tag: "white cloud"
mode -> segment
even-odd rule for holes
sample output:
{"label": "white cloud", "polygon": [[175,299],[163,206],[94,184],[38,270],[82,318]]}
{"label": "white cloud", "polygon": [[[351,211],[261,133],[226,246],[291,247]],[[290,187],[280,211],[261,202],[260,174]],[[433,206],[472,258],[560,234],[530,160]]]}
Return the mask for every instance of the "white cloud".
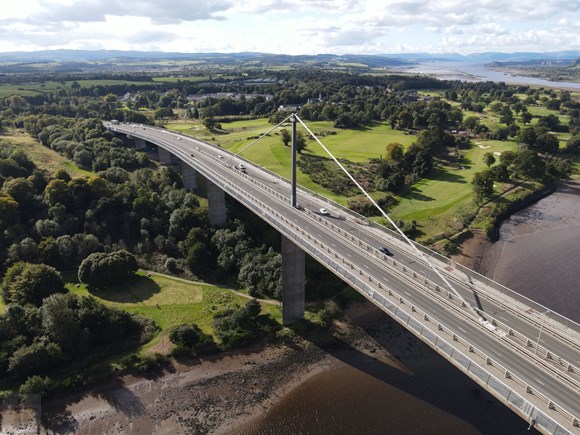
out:
{"label": "white cloud", "polygon": [[389,53],[407,51],[468,52],[481,51],[536,51],[579,49],[580,0],[543,0],[532,6],[528,0],[501,2],[494,0],[254,0],[247,2],[224,0],[22,0],[5,4],[0,12],[0,49],[4,51],[22,49],[59,48],[63,47],[177,51],[253,51],[314,54],[319,53]]}
{"label": "white cloud", "polygon": [[221,19],[219,14],[232,6],[232,0],[196,0],[195,4],[186,0],[165,0],[161,1],[151,0],[73,0],[65,2],[61,0],[40,0],[40,7],[37,13],[31,14],[30,18],[38,22],[42,21],[55,22],[69,21],[74,22],[94,22],[105,21],[107,15],[114,16],[125,16],[148,17],[153,23],[162,24],[211,19]]}

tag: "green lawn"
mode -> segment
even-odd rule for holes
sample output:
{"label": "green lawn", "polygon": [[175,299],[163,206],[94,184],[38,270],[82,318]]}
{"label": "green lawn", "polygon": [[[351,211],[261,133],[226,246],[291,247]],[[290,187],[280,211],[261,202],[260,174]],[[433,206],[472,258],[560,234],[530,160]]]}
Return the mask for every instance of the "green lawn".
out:
{"label": "green lawn", "polygon": [[37,141],[26,133],[20,130],[8,129],[0,133],[0,140],[5,140],[12,144],[20,146],[29,156],[39,168],[52,172],[60,169],[64,169],[72,176],[92,175],[92,172],[81,169],[70,160],[62,156],[55,151],[42,145]]}
{"label": "green lawn", "polygon": [[[427,236],[448,231],[459,224],[453,218],[466,212],[466,208],[475,208],[473,203],[474,195],[471,180],[475,172],[484,170],[483,155],[488,152],[501,152],[509,150],[515,150],[516,146],[515,142],[483,140],[484,141],[474,141],[474,146],[464,153],[463,169],[440,168],[427,178],[421,180],[398,197],[399,203],[390,213],[393,218],[407,221],[414,220],[420,221],[422,225],[421,229]],[[499,156],[495,156],[499,161]]]}
{"label": "green lawn", "polygon": [[[125,285],[101,290],[89,291],[83,283],[77,287],[78,282],[72,274],[65,274],[66,288],[72,293],[85,296],[91,295],[107,305],[115,307],[150,318],[156,321],[162,330],[152,342],[147,344],[147,348],[154,346],[174,327],[186,323],[196,323],[205,333],[213,333],[211,324],[215,314],[224,310],[245,304],[249,300],[234,293],[228,289],[201,283],[186,282],[169,277],[153,274],[149,277],[140,271],[133,280]],[[278,305],[262,303],[263,312],[270,314],[281,322],[281,310]]]}
{"label": "green lawn", "polygon": [[[415,137],[398,130],[394,130],[386,123],[376,123],[372,126],[351,130],[334,129],[332,122],[324,121],[306,123],[311,130],[336,157],[362,163],[367,161],[371,158],[376,158],[385,153],[386,146],[392,142],[398,142],[407,147],[415,141]],[[236,153],[265,133],[273,127],[265,118],[222,123],[223,132],[209,132],[198,122],[179,122],[166,124],[166,128],[181,132],[210,141]],[[283,146],[278,131],[282,128],[292,128],[289,124],[271,132],[269,136],[264,137],[242,153],[241,156],[286,178],[290,178],[291,148]],[[298,170],[297,176],[299,184],[343,204],[347,203],[347,198],[333,194],[330,190],[324,188],[312,182],[311,178]],[[308,139],[305,153],[323,156],[328,156],[316,141]],[[307,137],[307,131],[300,126],[297,128]]]}

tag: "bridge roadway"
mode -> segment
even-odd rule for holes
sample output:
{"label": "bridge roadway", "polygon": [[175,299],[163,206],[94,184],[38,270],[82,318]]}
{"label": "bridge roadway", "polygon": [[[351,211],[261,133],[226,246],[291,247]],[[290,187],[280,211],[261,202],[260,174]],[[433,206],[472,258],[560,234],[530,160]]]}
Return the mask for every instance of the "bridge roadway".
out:
{"label": "bridge roadway", "polygon": [[[112,130],[146,140],[161,146],[203,173],[204,168],[211,168],[290,221],[339,255],[357,265],[382,286],[384,292],[390,289],[404,297],[407,303],[426,313],[441,324],[504,367],[509,369],[509,373],[527,383],[532,390],[550,398],[550,400],[576,417],[580,417],[580,380],[577,370],[571,371],[556,358],[546,359],[549,351],[577,369],[580,365],[580,346],[577,334],[564,328],[557,328],[535,315],[530,315],[518,308],[518,303],[506,302],[505,294],[501,299],[495,294],[474,289],[474,284],[460,279],[455,275],[443,271],[466,300],[483,310],[487,320],[496,319],[496,328],[485,327],[456,299],[450,299],[444,289],[435,290],[436,285],[444,287],[438,278],[430,279],[435,274],[425,268],[424,261],[420,259],[398,240],[361,224],[358,220],[344,214],[339,206],[334,206],[300,190],[298,200],[302,210],[293,209],[289,204],[290,184],[256,166],[217,147],[191,138],[148,126],[132,125],[112,125],[105,123]],[[387,245],[395,257],[388,258],[377,251],[377,245]],[[560,424],[572,433],[580,432],[570,423],[564,421]],[[232,167],[242,161],[247,168],[247,175]],[[522,394],[525,398],[543,411],[548,407]],[[401,271],[403,265],[409,270],[414,270],[416,275],[413,279]],[[323,216],[316,212],[323,206],[331,212],[330,216]],[[534,345],[541,332],[540,347],[536,350]],[[512,335],[507,333],[509,328],[516,332]],[[398,263],[398,269],[391,264]]]}

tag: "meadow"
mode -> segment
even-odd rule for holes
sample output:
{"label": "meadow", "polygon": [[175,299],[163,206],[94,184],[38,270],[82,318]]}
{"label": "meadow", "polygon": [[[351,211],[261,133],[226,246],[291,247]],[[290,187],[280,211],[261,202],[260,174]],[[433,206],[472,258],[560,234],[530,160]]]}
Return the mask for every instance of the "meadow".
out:
{"label": "meadow", "polygon": [[[236,308],[246,303],[249,299],[236,293],[229,289],[200,282],[194,282],[153,273],[138,272],[135,277],[125,284],[97,290],[89,290],[86,285],[79,283],[74,274],[65,274],[66,287],[71,293],[81,296],[92,296],[104,304],[153,319],[160,326],[160,331],[153,340],[145,345],[145,350],[158,344],[167,336],[172,328],[182,324],[195,323],[205,332],[209,334],[213,334],[212,321],[216,314],[230,308]],[[262,303],[262,312],[273,316],[277,321],[281,322],[281,309],[278,303]]]}
{"label": "meadow", "polygon": [[4,140],[19,147],[26,152],[39,168],[44,169],[51,173],[61,169],[65,170],[72,176],[92,175],[92,172],[87,171],[80,168],[72,161],[62,156],[55,151],[42,145],[36,140],[23,131],[16,129],[5,129],[0,134],[0,140]]}

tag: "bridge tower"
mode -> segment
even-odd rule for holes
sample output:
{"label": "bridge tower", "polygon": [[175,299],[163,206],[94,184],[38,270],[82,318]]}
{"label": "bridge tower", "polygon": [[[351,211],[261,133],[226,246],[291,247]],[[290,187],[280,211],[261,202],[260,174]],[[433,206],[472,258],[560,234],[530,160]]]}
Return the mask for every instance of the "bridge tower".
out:
{"label": "bridge tower", "polygon": [[[282,316],[283,324],[287,325],[304,317],[305,293],[305,255],[303,250],[286,237],[282,235]],[[291,192],[291,206],[298,209],[296,191],[296,160],[297,156],[296,141],[296,118],[294,113],[290,118],[292,125],[292,169]]]}

